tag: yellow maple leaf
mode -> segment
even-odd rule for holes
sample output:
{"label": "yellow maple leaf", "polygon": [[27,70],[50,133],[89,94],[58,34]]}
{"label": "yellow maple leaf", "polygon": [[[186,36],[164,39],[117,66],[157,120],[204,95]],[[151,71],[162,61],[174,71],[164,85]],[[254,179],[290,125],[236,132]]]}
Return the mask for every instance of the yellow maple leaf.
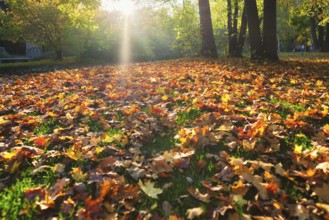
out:
{"label": "yellow maple leaf", "polygon": [[69,149],[65,152],[65,156],[66,155],[70,158],[76,161],[77,160],[80,158],[81,158],[82,154],[82,152],[78,150],[75,150],[71,148]]}
{"label": "yellow maple leaf", "polygon": [[16,156],[16,151],[11,151],[13,152],[3,152],[1,155],[2,159],[6,161],[9,161]]}
{"label": "yellow maple leaf", "polygon": [[83,181],[86,179],[87,175],[83,173],[81,168],[79,167],[75,167],[77,168],[72,168],[71,175],[74,180],[78,182]]}
{"label": "yellow maple leaf", "polygon": [[303,150],[303,149],[302,145],[299,145],[295,144],[294,149],[294,153],[299,154],[301,154]]}
{"label": "yellow maple leaf", "polygon": [[222,102],[227,103],[231,98],[229,94],[226,94],[221,97]]}
{"label": "yellow maple leaf", "polygon": [[162,193],[163,191],[163,190],[159,188],[155,188],[154,185],[154,183],[148,180],[144,185],[140,179],[138,183],[139,186],[146,195],[152,198],[157,199],[158,199],[158,196],[157,195]]}
{"label": "yellow maple leaf", "polygon": [[323,81],[319,80],[316,82],[316,86],[319,87],[323,86]]}

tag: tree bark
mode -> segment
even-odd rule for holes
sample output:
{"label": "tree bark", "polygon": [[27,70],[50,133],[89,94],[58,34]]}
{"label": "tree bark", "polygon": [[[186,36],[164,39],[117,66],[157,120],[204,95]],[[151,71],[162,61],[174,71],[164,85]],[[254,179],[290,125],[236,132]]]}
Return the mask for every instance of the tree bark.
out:
{"label": "tree bark", "polygon": [[212,25],[211,14],[210,9],[209,0],[198,0],[199,10],[200,22],[201,42],[201,55],[207,57],[218,57],[215,42]]}
{"label": "tree bark", "polygon": [[235,51],[237,46],[238,40],[238,24],[239,8],[239,4],[238,0],[235,0],[234,3],[234,8],[233,23],[232,31],[233,33],[234,45]]}
{"label": "tree bark", "polygon": [[324,36],[325,32],[324,31],[324,27],[320,25],[318,25],[318,40],[319,50],[320,52],[324,52]]}
{"label": "tree bark", "polygon": [[326,30],[325,37],[324,48],[325,52],[329,52],[329,21],[326,25]]}
{"label": "tree bark", "polygon": [[277,35],[276,30],[277,32],[276,11],[276,0],[264,0],[264,10],[263,31],[263,41],[264,53],[264,57],[270,60],[278,60],[277,47]]}
{"label": "tree bark", "polygon": [[233,24],[232,31],[233,37],[232,35],[233,40],[232,41],[234,49],[234,54],[232,55],[236,56],[237,54],[237,49],[238,33],[238,17],[239,9],[238,0],[235,0],[234,3],[234,7]]}
{"label": "tree bark", "polygon": [[232,27],[233,27],[232,22],[232,7],[231,0],[227,0],[227,18],[228,34],[229,46],[229,50],[228,52],[229,56],[233,56],[235,48],[233,48],[233,40],[232,36],[233,32]]}
{"label": "tree bark", "polygon": [[245,5],[243,8],[242,18],[241,21],[240,32],[237,45],[237,52],[236,50],[237,57],[242,57],[242,52],[245,42],[246,37],[247,23],[247,19]]}
{"label": "tree bark", "polygon": [[312,49],[317,51],[319,48],[318,40],[316,30],[316,26],[317,26],[316,22],[315,17],[310,17],[311,34],[312,44]]}
{"label": "tree bark", "polygon": [[232,17],[232,7],[231,0],[227,0],[227,4],[228,20],[228,29],[229,47],[229,57],[236,57],[237,55],[237,35],[238,13],[239,8],[238,7],[238,1],[236,0],[234,2],[234,13]]}
{"label": "tree bark", "polygon": [[251,55],[251,59],[259,59],[263,58],[262,42],[261,37],[260,26],[258,12],[257,7],[256,0],[245,0],[246,13],[247,15],[249,33],[250,45]]}

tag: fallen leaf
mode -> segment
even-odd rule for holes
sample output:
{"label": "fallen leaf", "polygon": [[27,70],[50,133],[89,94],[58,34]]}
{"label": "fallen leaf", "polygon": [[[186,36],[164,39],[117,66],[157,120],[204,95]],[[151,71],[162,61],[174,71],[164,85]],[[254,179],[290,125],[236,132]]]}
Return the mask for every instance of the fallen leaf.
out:
{"label": "fallen leaf", "polygon": [[38,147],[45,148],[47,144],[47,139],[43,136],[39,137],[34,141],[34,144]]}
{"label": "fallen leaf", "polygon": [[162,189],[154,187],[154,183],[148,180],[144,185],[143,183],[140,179],[138,183],[139,186],[146,195],[152,198],[157,199],[158,199],[158,195],[162,193],[163,191]]}
{"label": "fallen leaf", "polygon": [[210,195],[208,193],[202,194],[199,190],[199,189],[188,188],[190,189],[186,190],[195,198],[203,202],[208,203],[210,202]]}
{"label": "fallen leaf", "polygon": [[323,184],[321,187],[317,187],[313,190],[319,198],[323,201],[327,203],[329,203],[329,184],[323,183]]}
{"label": "fallen leaf", "polygon": [[329,172],[329,162],[321,162],[323,163],[319,163],[315,168],[315,170],[322,170],[323,173],[328,174]]}
{"label": "fallen leaf", "polygon": [[248,191],[249,190],[249,186],[248,188],[240,179],[237,184],[232,186],[231,189],[232,187],[232,192],[236,194],[244,196]]}
{"label": "fallen leaf", "polygon": [[316,203],[316,206],[322,209],[328,213],[329,213],[329,204],[320,203]]}
{"label": "fallen leaf", "polygon": [[232,199],[232,201],[236,204],[237,204],[242,207],[248,203],[245,199],[244,200],[242,195],[234,195]]}
{"label": "fallen leaf", "polygon": [[195,207],[197,208],[188,209],[186,212],[187,219],[193,219],[201,216],[203,213],[204,212],[202,208],[200,207]]}
{"label": "fallen leaf", "polygon": [[288,205],[289,211],[290,209],[291,216],[298,217],[298,220],[306,220],[310,219],[310,216],[308,211],[303,205],[299,204],[294,204],[296,205]]}

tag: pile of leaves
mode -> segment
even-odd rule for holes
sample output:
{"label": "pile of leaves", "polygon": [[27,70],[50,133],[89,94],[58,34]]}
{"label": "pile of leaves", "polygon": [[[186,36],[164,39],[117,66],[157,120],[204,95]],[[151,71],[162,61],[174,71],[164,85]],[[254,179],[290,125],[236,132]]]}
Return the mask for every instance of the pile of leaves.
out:
{"label": "pile of leaves", "polygon": [[241,217],[248,219],[329,219],[329,105],[328,60],[292,60],[285,62],[266,64],[251,63],[242,59],[201,60],[197,59],[134,64],[128,67],[112,66],[103,66],[47,72],[43,74],[0,75],[0,216],[7,219],[31,219],[37,217],[49,218],[108,219],[235,219]]}

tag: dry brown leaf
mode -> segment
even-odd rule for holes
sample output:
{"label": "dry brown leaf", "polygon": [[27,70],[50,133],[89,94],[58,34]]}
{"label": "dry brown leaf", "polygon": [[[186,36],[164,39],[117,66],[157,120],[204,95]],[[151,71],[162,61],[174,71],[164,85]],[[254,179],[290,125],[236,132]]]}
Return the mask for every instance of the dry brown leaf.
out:
{"label": "dry brown leaf", "polygon": [[323,183],[323,184],[321,187],[317,187],[313,190],[319,198],[323,201],[327,203],[329,203],[329,184]]}
{"label": "dry brown leaf", "polygon": [[207,193],[203,194],[199,191],[199,189],[188,188],[190,189],[186,190],[195,198],[203,202],[208,203],[210,202],[210,194]]}
{"label": "dry brown leaf", "polygon": [[249,187],[244,184],[240,179],[237,184],[234,185],[230,188],[232,188],[232,192],[236,194],[244,196],[248,191],[249,189]]}
{"label": "dry brown leaf", "polygon": [[197,208],[188,209],[186,212],[187,219],[194,219],[201,216],[203,213],[204,212],[202,208],[200,207],[195,207]]}

